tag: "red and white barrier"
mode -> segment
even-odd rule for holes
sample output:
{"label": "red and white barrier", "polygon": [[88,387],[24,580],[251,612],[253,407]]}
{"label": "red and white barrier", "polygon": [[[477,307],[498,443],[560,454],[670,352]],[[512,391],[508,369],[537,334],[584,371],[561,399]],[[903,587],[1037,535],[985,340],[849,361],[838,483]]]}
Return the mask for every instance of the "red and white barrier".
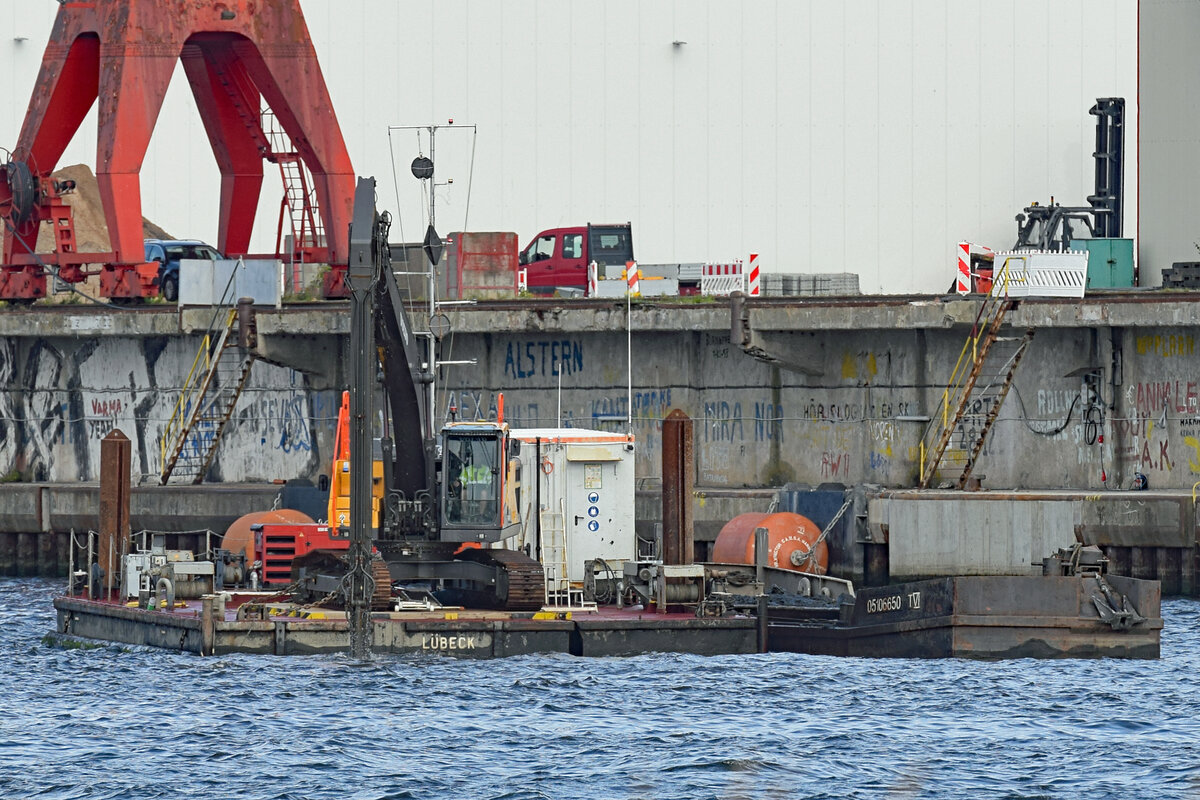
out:
{"label": "red and white barrier", "polygon": [[518,280],[518,293],[527,291],[528,287],[527,273],[527,269],[520,269],[517,274]]}
{"label": "red and white barrier", "polygon": [[714,264],[703,264],[701,273],[700,294],[710,296],[726,296],[735,291],[745,291],[745,277],[742,261]]}
{"label": "red and white barrier", "polygon": [[627,294],[631,296],[640,296],[639,272],[635,261],[629,261],[626,265]]}
{"label": "red and white barrier", "polygon": [[[973,291],[973,278],[979,277],[971,272],[971,253],[985,253],[994,256],[994,251],[990,248],[962,241],[957,244],[957,269],[955,289],[958,294],[965,295]],[[986,288],[980,290],[986,292]]]}
{"label": "red and white barrier", "polygon": [[748,295],[752,297],[757,297],[761,295],[760,280],[760,274],[757,253],[750,253],[748,291]]}
{"label": "red and white barrier", "polygon": [[598,265],[596,261],[593,261],[588,264],[587,281],[587,296],[594,297],[597,295],[598,283]]}
{"label": "red and white barrier", "polygon": [[964,241],[957,244],[958,252],[956,286],[956,292],[961,295],[966,295],[970,293],[971,289],[970,258],[970,244]]}

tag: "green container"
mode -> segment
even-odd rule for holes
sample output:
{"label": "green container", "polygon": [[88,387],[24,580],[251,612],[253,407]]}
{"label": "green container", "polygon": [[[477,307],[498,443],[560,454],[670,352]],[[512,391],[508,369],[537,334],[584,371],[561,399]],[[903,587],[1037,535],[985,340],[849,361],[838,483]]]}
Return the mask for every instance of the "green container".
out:
{"label": "green container", "polygon": [[1089,253],[1087,276],[1087,289],[1128,288],[1134,287],[1133,254],[1133,240],[1126,238],[1076,239],[1071,242],[1072,249],[1086,249]]}

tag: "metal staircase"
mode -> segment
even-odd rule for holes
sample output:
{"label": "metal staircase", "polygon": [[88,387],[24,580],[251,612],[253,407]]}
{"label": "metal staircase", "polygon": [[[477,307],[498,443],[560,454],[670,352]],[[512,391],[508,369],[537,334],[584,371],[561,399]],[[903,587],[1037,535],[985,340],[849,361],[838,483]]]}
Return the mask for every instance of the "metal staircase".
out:
{"label": "metal staircase", "polygon": [[173,478],[198,484],[202,482],[212,462],[221,437],[245,385],[254,361],[254,352],[239,345],[237,310],[229,309],[221,323],[220,314],[211,329],[206,333],[160,441],[162,470],[159,483],[165,485]]}
{"label": "metal staircase", "polygon": [[936,482],[950,483],[960,490],[966,485],[1010,388],[1017,368],[1034,333],[1032,327],[1017,337],[1001,337],[999,333],[1005,318],[1015,302],[1008,297],[1006,276],[1002,272],[981,306],[949,380],[921,440],[919,488],[928,488]]}
{"label": "metal staircase", "polygon": [[284,190],[278,223],[276,253],[283,253],[284,222],[286,217],[292,235],[293,251],[300,260],[310,260],[313,251],[326,246],[325,235],[312,178],[302,158],[273,111],[266,103],[241,62],[222,63],[214,71],[214,77],[229,99],[239,119],[266,160],[279,165]]}
{"label": "metal staircase", "polygon": [[261,114],[261,128],[270,146],[264,158],[279,165],[284,191],[277,230],[276,253],[283,253],[284,218],[290,226],[294,253],[300,260],[307,260],[306,256],[315,249],[325,247],[325,236],[322,219],[319,213],[317,196],[308,169],[288,136],[279,124],[275,114],[264,105]]}

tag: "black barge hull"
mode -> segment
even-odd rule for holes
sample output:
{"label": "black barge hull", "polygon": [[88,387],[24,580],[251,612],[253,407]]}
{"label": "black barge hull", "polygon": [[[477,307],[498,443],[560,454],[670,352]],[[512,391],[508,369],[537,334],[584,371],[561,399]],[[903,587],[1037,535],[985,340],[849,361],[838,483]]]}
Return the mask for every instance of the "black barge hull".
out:
{"label": "black barge hull", "polygon": [[967,576],[927,580],[864,590],[842,606],[836,616],[799,608],[769,606],[767,613],[767,650],[856,657],[1011,659],[1015,658],[1127,658],[1152,659],[1160,657],[1161,591],[1159,582],[1118,576],[1026,577]]}

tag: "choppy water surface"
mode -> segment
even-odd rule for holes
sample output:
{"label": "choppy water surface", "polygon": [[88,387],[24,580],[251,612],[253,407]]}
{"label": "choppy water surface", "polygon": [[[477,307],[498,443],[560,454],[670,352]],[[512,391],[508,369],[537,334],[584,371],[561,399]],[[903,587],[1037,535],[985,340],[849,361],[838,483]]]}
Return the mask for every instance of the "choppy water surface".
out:
{"label": "choppy water surface", "polygon": [[340,657],[200,657],[113,646],[68,650],[41,644],[55,623],[50,599],[59,587],[47,580],[0,579],[0,798],[918,798],[1200,798],[1200,602],[1175,599],[1164,604],[1163,658],[1159,661],[927,661],[842,659],[781,654],[707,658],[673,655],[598,660],[548,656],[474,662],[435,657],[384,657],[364,666]]}

